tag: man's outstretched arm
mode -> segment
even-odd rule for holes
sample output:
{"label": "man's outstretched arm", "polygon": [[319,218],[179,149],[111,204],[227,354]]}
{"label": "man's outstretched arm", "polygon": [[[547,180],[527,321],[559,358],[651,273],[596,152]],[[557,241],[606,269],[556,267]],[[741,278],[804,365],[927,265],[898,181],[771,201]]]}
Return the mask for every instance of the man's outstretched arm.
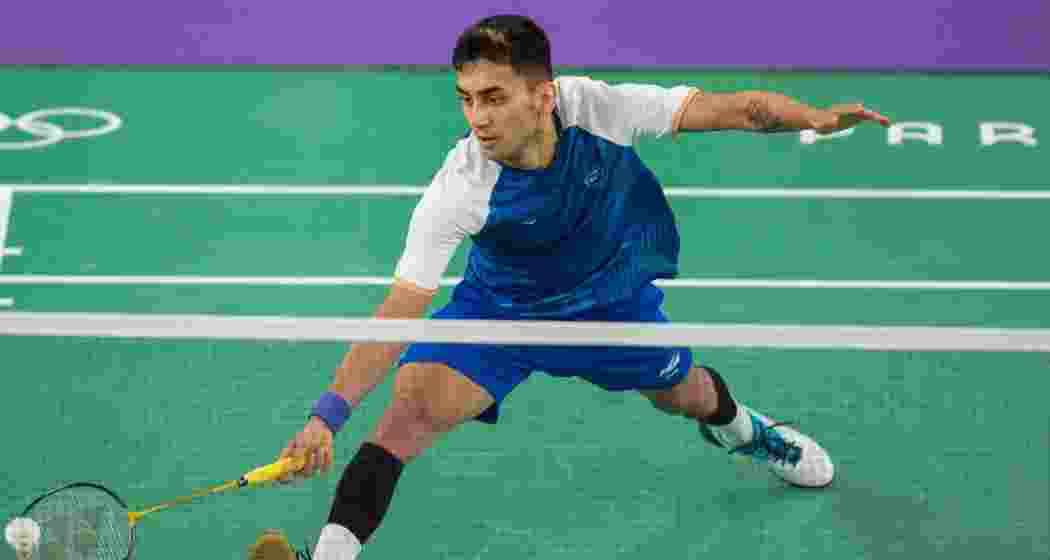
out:
{"label": "man's outstretched arm", "polygon": [[[305,462],[299,476],[312,476],[318,469],[325,473],[331,468],[333,461],[333,437],[353,409],[382,382],[405,347],[405,343],[362,343],[354,345],[345,355],[326,394],[318,402],[304,428],[291,440],[280,454],[282,458],[291,456],[304,458]],[[433,293],[416,287],[411,283],[398,280],[393,285],[384,301],[375,312],[375,318],[408,319],[420,319],[433,298]]]}
{"label": "man's outstretched arm", "polygon": [[835,105],[827,109],[820,109],[805,104],[783,94],[765,91],[742,91],[731,93],[703,93],[694,97],[685,109],[680,126],[680,131],[743,130],[764,133],[786,132],[812,129],[822,133],[830,133],[850,128],[864,121],[873,121],[887,127],[890,122],[888,118],[859,104]]}
{"label": "man's outstretched arm", "polygon": [[[399,343],[366,343],[354,344],[344,356],[329,390],[341,396],[353,407],[359,406],[366,396],[382,382],[407,344]],[[385,299],[373,315],[379,319],[421,319],[433,298],[435,293],[417,287],[411,283],[399,279],[393,283]]]}

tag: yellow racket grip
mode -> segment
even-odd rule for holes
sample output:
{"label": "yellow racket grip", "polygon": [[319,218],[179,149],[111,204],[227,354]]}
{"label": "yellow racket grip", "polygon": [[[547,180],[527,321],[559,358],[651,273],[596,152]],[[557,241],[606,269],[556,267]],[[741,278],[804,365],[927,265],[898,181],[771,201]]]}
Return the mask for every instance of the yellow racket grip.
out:
{"label": "yellow racket grip", "polygon": [[287,457],[261,467],[259,467],[245,474],[241,478],[244,484],[252,486],[276,481],[290,474],[302,469],[305,463],[305,459],[294,457]]}

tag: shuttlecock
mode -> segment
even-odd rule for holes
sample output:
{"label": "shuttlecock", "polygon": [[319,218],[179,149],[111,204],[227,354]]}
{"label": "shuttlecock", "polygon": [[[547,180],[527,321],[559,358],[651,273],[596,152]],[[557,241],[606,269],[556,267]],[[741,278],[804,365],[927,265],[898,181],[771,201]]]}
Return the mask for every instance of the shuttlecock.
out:
{"label": "shuttlecock", "polygon": [[41,537],[41,528],[35,521],[29,518],[16,518],[9,522],[5,529],[5,537],[7,542],[13,547],[20,558],[26,557],[39,545]]}

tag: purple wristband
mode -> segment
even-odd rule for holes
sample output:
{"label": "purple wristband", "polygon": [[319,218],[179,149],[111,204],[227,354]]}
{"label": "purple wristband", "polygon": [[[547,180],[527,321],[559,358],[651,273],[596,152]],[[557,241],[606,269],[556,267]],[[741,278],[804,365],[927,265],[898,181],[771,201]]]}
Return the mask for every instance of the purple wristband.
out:
{"label": "purple wristband", "polygon": [[319,399],[315,402],[311,412],[311,416],[317,416],[323,420],[334,434],[339,432],[349,417],[351,410],[348,402],[335,392],[328,391],[322,394]]}

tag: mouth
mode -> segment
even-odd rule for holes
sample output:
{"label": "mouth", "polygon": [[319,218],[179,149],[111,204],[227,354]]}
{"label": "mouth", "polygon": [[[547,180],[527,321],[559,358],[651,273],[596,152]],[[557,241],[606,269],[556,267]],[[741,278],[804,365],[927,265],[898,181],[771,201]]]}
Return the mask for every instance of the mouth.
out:
{"label": "mouth", "polygon": [[494,143],[499,139],[495,136],[482,136],[478,135],[477,137],[480,143],[487,145],[490,145]]}

